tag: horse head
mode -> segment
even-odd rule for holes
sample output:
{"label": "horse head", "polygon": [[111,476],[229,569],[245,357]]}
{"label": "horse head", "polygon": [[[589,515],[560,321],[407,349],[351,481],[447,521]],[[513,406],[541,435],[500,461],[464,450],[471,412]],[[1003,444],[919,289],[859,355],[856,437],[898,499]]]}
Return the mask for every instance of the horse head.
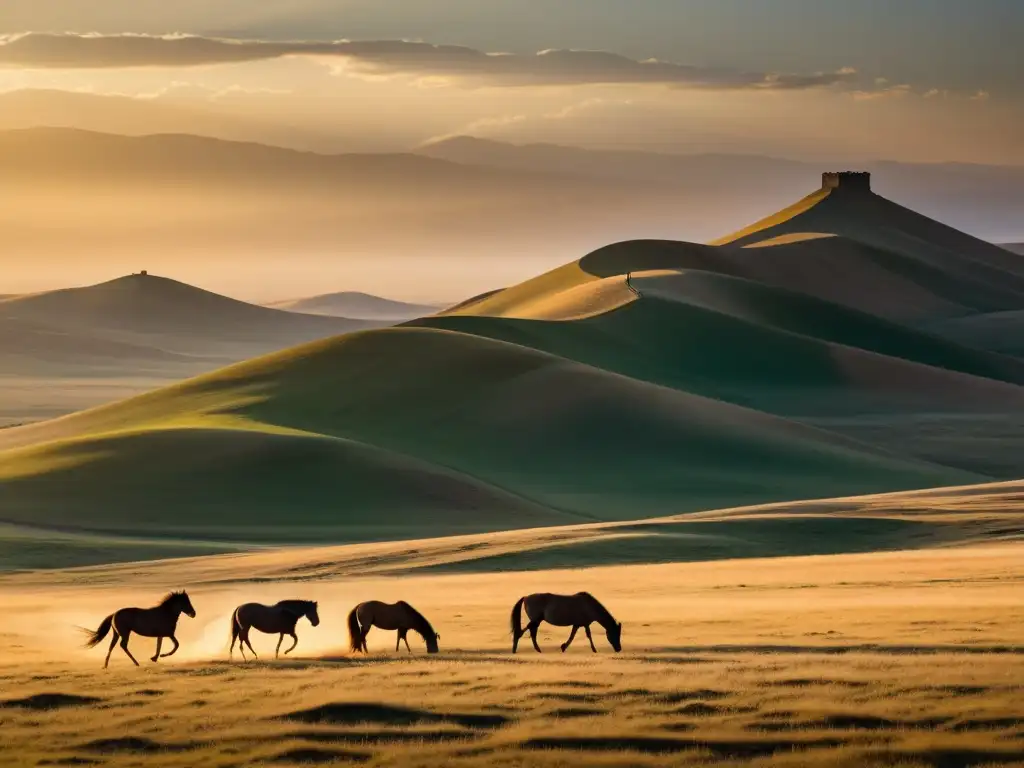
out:
{"label": "horse head", "polygon": [[439,633],[434,632],[432,633],[428,633],[424,638],[426,642],[428,653],[438,653],[439,649],[438,642],[440,638]]}
{"label": "horse head", "polygon": [[195,618],[196,612],[186,591],[181,592],[176,594],[175,607],[181,612],[191,618]]}
{"label": "horse head", "polygon": [[309,606],[306,615],[312,626],[315,627],[319,625],[320,621],[318,614],[318,603],[314,600]]}
{"label": "horse head", "polygon": [[616,652],[621,652],[621,641],[622,623],[619,622],[606,629],[608,641]]}

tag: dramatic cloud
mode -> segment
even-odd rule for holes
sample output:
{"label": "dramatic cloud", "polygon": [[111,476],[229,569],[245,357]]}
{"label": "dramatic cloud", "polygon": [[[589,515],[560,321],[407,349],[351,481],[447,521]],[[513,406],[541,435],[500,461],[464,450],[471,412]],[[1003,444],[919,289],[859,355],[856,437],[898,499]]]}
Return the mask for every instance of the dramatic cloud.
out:
{"label": "dramatic cloud", "polygon": [[402,74],[508,86],[606,84],[659,84],[684,88],[733,89],[780,91],[820,88],[851,81],[857,73],[849,67],[832,72],[801,74],[749,72],[685,65],[651,59],[640,61],[605,51],[548,50],[533,54],[488,53],[466,47],[399,41],[280,42],[210,38],[188,35],[89,35],[27,33],[0,37],[0,66],[67,69],[145,67],[181,67],[254,61],[291,56],[333,57],[343,60],[338,72],[368,75]]}

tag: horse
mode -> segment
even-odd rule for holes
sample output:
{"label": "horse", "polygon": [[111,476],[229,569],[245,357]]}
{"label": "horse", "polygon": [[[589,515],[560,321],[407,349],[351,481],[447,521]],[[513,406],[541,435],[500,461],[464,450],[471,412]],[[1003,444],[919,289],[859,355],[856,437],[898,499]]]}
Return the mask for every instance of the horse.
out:
{"label": "horse", "polygon": [[347,615],[351,651],[367,653],[366,638],[373,625],[385,630],[397,630],[396,653],[400,648],[400,644],[404,641],[408,651],[411,653],[406,634],[411,629],[417,631],[425,640],[428,653],[437,653],[439,636],[426,618],[410,605],[403,601],[392,604],[375,601],[368,601],[359,604]]}
{"label": "horse", "polygon": [[[621,636],[622,626],[599,601],[587,592],[580,592],[573,595],[562,595],[547,593],[536,593],[520,598],[512,609],[511,624],[513,639],[512,653],[516,652],[520,638],[529,631],[535,651],[541,652],[537,639],[537,631],[543,620],[555,626],[572,627],[569,637],[560,647],[563,653],[568,649],[580,627],[584,629],[593,652],[597,652],[590,629],[590,623],[597,622],[605,629],[609,643],[616,652],[621,652]],[[529,622],[524,630],[521,623],[521,610],[524,606]]]}
{"label": "horse", "polygon": [[254,657],[258,658],[249,639],[249,631],[252,627],[267,634],[280,633],[274,657],[279,659],[280,649],[285,635],[289,635],[294,641],[285,652],[287,654],[294,650],[298,641],[295,629],[298,620],[304,616],[308,618],[313,628],[319,625],[316,601],[296,600],[283,600],[271,606],[255,603],[248,603],[238,606],[232,615],[231,624],[231,647],[228,655],[233,657],[233,650],[237,640],[244,661],[245,659],[244,647],[248,646]]}
{"label": "horse", "polygon": [[[113,634],[104,665],[107,669],[112,652],[120,637],[120,646],[135,665],[139,667],[139,663],[128,649],[129,638],[132,632],[144,637],[153,637],[157,638],[155,655],[149,660],[157,662],[159,658],[172,656],[178,649],[179,643],[175,636],[176,627],[181,613],[193,618],[197,615],[186,591],[168,593],[157,607],[145,609],[134,607],[123,608],[105,618],[95,632],[82,628],[90,637],[84,647],[91,648],[99,644],[112,628]],[[168,637],[175,646],[165,654],[160,653],[163,637]]]}

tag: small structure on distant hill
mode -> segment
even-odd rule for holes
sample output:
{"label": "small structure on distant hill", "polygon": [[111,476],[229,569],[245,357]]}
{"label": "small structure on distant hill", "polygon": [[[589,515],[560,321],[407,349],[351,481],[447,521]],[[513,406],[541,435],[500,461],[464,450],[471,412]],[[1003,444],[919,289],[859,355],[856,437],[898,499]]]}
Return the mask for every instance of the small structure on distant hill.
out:
{"label": "small structure on distant hill", "polygon": [[841,171],[843,172],[826,172],[822,174],[822,189],[853,189],[863,191],[870,191],[871,187],[870,179],[871,174],[867,172]]}
{"label": "small structure on distant hill", "polygon": [[141,270],[139,274],[141,276],[146,276],[148,275],[148,271],[146,270]]}

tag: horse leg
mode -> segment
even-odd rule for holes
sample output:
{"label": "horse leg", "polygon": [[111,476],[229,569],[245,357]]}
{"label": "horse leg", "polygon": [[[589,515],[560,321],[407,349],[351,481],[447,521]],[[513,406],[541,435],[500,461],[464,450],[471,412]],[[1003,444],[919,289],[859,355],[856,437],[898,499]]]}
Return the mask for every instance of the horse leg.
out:
{"label": "horse leg", "polygon": [[173,644],[173,648],[169,651],[161,655],[161,657],[168,657],[172,655],[177,651],[179,647],[179,643],[174,635],[168,637]]}
{"label": "horse leg", "polygon": [[563,654],[571,644],[574,639],[579,628],[579,626],[574,625],[568,638],[561,646]]}
{"label": "horse leg", "polygon": [[112,654],[114,649],[118,642],[119,638],[118,632],[115,629],[112,633],[111,643],[110,644],[104,665],[105,670],[108,667],[111,654]]}
{"label": "horse leg", "polygon": [[140,666],[139,663],[131,653],[128,647],[128,643],[130,635],[130,631],[121,635],[120,642],[120,646],[136,666]]}
{"label": "horse leg", "polygon": [[543,619],[538,619],[536,620],[531,620],[527,628],[530,633],[532,643],[537,653],[542,652],[537,641],[537,634],[539,626]]}
{"label": "horse leg", "polygon": [[162,643],[162,637],[157,637],[156,646],[156,650],[154,656],[151,657],[151,661],[157,662],[160,655],[160,651]]}
{"label": "horse leg", "polygon": [[283,632],[279,635],[279,639],[275,651],[275,658],[279,658],[280,648],[284,638],[284,634]]}
{"label": "horse leg", "polygon": [[298,640],[297,635],[293,632],[289,635],[292,637],[293,641],[292,645],[285,651],[286,655],[290,653],[297,645]]}
{"label": "horse leg", "polygon": [[400,645],[402,640],[403,634],[402,630],[398,630],[396,634],[396,654],[400,649]]}
{"label": "horse leg", "polygon": [[361,646],[363,653],[368,653],[368,648],[366,643],[366,639],[368,635],[370,630],[372,629],[372,625],[367,625],[362,631],[360,641]]}
{"label": "horse leg", "polygon": [[241,639],[248,647],[254,658],[259,658],[255,651],[251,644],[249,637],[249,630],[247,629],[241,634]]}
{"label": "horse leg", "polygon": [[597,650],[594,643],[589,625],[585,625],[584,628],[592,650],[596,654]]}
{"label": "horse leg", "polygon": [[401,635],[401,638],[404,642],[406,646],[408,652],[411,653],[411,649],[409,646],[407,638],[407,631],[403,631]]}

